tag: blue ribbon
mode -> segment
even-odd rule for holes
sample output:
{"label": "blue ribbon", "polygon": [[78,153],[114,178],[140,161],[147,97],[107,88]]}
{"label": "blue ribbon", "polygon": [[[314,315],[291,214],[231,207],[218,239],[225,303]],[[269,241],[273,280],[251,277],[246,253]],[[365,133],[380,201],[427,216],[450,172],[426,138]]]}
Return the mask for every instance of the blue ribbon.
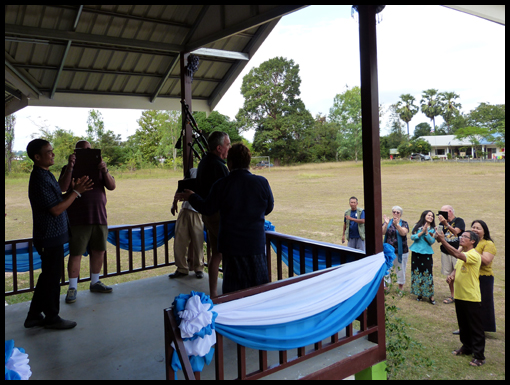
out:
{"label": "blue ribbon", "polygon": [[[185,310],[186,302],[192,297],[196,295],[200,297],[201,303],[206,304],[210,304],[209,311],[215,306],[209,296],[202,292],[191,291],[191,294],[181,294],[174,299],[172,305],[174,317],[180,326],[181,320],[178,313]],[[208,353],[204,356],[189,356],[189,358],[193,372],[202,372],[204,365],[209,365],[214,355],[214,349],[212,346]],[[215,320],[218,314],[216,312],[212,311],[213,316],[210,324],[204,327],[190,338],[184,338],[183,341],[187,341],[194,340],[198,338],[202,338],[206,335],[211,335],[213,330],[215,329]],[[182,370],[182,366],[177,353],[174,349],[171,362],[171,366],[175,373],[175,380],[177,380],[177,371]]]}
{"label": "blue ribbon", "polygon": [[[14,344],[14,340],[10,339],[12,340],[6,340],[5,343],[5,364],[6,366],[11,357],[13,353],[15,347]],[[21,377],[16,371],[8,369],[5,366],[5,380],[21,380]],[[20,352],[25,353],[25,350],[22,348],[16,348],[20,350]]]}

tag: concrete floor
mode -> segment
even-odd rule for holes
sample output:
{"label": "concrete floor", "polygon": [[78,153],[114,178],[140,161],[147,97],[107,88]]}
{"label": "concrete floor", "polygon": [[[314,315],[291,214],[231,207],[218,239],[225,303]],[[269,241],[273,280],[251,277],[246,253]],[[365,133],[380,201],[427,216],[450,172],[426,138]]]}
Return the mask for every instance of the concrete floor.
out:
{"label": "concrete floor", "polygon": [[165,379],[164,356],[164,331],[163,310],[172,304],[174,297],[182,293],[188,294],[193,290],[208,293],[208,276],[198,280],[192,272],[188,277],[170,280],[167,275],[143,279],[113,286],[114,290],[109,294],[92,293],[87,290],[78,292],[78,300],[73,304],[65,304],[65,295],[61,296],[60,317],[76,321],[78,325],[73,329],[60,331],[50,330],[39,327],[24,329],[23,324],[29,308],[29,302],[5,306],[5,339],[14,339],[16,347],[24,348],[29,357],[33,380],[72,380],[85,379],[89,380],[104,379],[108,380]]}
{"label": "concrete floor", "polygon": [[[49,330],[39,327],[24,329],[23,324],[29,308],[29,302],[5,306],[5,339],[14,339],[16,347],[24,348],[29,357],[33,380],[165,380],[164,353],[164,332],[163,309],[169,307],[176,296],[182,293],[187,294],[193,290],[208,293],[208,276],[198,280],[192,272],[188,277],[170,280],[166,274],[161,276],[114,285],[112,294],[102,294],[92,293],[87,290],[79,292],[77,302],[69,305],[64,303],[65,295],[61,296],[61,317],[75,321],[79,324],[73,329],[61,331]],[[298,378],[309,373],[373,346],[369,341],[362,340],[351,343],[298,365],[277,373],[266,379],[289,379]],[[225,340],[225,378],[236,378],[236,348],[233,342]],[[202,374],[202,379],[214,379],[214,361]],[[257,365],[256,351],[247,352],[248,366]],[[269,357],[274,355],[277,361],[276,352],[270,352]],[[181,371],[177,377],[184,378]],[[217,286],[221,289],[221,279]]]}

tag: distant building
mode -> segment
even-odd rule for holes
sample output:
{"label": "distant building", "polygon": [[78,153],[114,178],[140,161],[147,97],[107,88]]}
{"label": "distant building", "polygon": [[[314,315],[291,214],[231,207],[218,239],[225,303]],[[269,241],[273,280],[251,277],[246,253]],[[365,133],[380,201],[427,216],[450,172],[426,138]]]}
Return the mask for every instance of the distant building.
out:
{"label": "distant building", "polygon": [[[447,158],[447,154],[450,153],[452,157],[459,156],[473,156],[473,153],[477,158],[476,151],[480,149],[475,149],[472,144],[467,138],[462,140],[456,139],[454,135],[440,135],[436,136],[423,136],[419,138],[426,140],[431,146],[431,152],[428,154],[432,157]],[[481,151],[482,152],[487,152],[487,159],[505,159],[505,148],[498,147],[495,143],[491,143],[484,139],[480,140]]]}

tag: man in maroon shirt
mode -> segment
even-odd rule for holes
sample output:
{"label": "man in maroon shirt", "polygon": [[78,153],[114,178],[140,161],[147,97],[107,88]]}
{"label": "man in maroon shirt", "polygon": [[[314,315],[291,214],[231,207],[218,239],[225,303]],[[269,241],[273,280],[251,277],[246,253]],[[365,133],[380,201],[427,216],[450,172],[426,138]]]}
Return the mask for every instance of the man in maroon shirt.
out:
{"label": "man in maroon shirt", "polygon": [[[103,262],[108,233],[106,207],[106,198],[105,187],[109,190],[115,190],[115,180],[109,173],[105,162],[101,159],[98,168],[99,172],[94,183],[93,190],[79,198],[72,207],[67,210],[71,230],[70,243],[70,254],[68,266],[69,280],[69,288],[66,298],[66,303],[75,303],[77,294],[77,283],[80,271],[81,257],[86,251],[88,244],[90,248],[90,267],[91,275],[90,292],[108,293],[112,292],[112,288],[101,282],[99,277]],[[73,172],[77,156],[73,153],[69,157],[68,165],[63,167],[58,183],[63,191],[69,190],[71,184],[71,180],[76,178]],[[78,141],[75,149],[91,149],[90,143],[86,141]]]}

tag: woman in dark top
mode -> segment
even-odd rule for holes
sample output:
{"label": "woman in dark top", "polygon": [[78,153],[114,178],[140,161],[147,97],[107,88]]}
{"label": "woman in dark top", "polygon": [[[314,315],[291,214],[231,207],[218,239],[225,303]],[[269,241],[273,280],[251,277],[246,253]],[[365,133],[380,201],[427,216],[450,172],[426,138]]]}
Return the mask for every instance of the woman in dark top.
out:
{"label": "woman in dark top", "polygon": [[263,284],[269,282],[269,278],[265,250],[265,235],[264,226],[265,218],[273,209],[274,201],[271,189],[266,178],[252,174],[249,170],[251,154],[248,148],[242,143],[232,145],[227,157],[227,164],[230,174],[216,182],[205,200],[192,191],[188,190],[175,196],[181,200],[188,200],[197,211],[206,215],[220,210],[220,227],[218,241],[218,250],[223,254],[223,294]]}

